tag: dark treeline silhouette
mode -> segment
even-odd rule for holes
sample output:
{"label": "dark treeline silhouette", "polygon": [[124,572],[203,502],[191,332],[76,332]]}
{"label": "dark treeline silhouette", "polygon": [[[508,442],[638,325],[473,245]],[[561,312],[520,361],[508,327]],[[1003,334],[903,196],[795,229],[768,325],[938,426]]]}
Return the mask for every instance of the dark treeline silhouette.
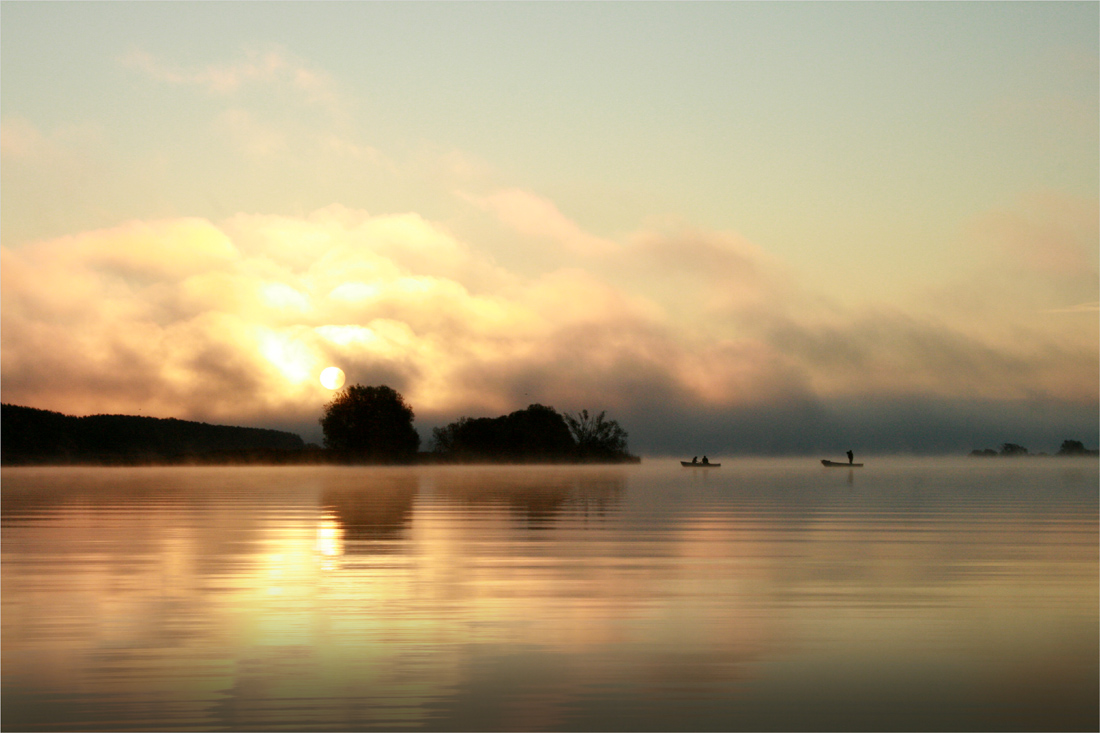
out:
{"label": "dark treeline silhouette", "polygon": [[413,426],[414,412],[399,393],[387,386],[366,386],[355,384],[340,390],[324,408],[324,413],[319,421],[323,430],[325,447],[343,460],[355,462],[380,463],[393,463],[410,462],[416,459],[420,442],[419,435]]}
{"label": "dark treeline silhouette", "polygon": [[[1012,443],[1003,443],[999,451],[991,449],[974,449],[969,455],[973,457],[1013,457],[1042,456],[1046,453],[1031,454],[1026,447]],[[1060,456],[1100,456],[1100,450],[1086,449],[1081,441],[1073,440],[1065,440],[1055,455]]]}
{"label": "dark treeline silhouette", "polygon": [[629,457],[626,440],[629,434],[616,421],[605,419],[605,411],[591,417],[586,409],[577,414],[565,413],[564,418],[575,441],[577,453],[582,459],[591,461],[612,460],[622,457]]}
{"label": "dark treeline silhouette", "polygon": [[3,403],[0,409],[0,460],[5,465],[34,464],[82,464],[95,463],[116,464],[174,462],[221,463],[234,462],[253,462],[274,463],[300,461],[308,451],[299,435],[268,429],[214,425],[199,422],[138,416],[114,415],[70,416],[55,412]]}
{"label": "dark treeline silhouette", "polygon": [[399,393],[389,387],[354,384],[339,391],[325,407],[320,421],[326,447],[306,446],[297,434],[268,429],[217,425],[173,419],[118,415],[71,416],[40,409],[4,404],[0,418],[2,433],[0,460],[4,465],[86,464],[126,465],[145,464],[270,464],[334,463],[403,464],[422,462],[488,462],[517,463],[638,462],[627,450],[627,433],[616,421],[606,419],[605,413],[560,414],[551,407],[535,404],[499,418],[464,418],[434,431],[434,450],[429,454],[419,453],[420,437],[413,426],[414,412]]}
{"label": "dark treeline silhouette", "polygon": [[627,434],[616,421],[607,421],[603,413],[591,418],[586,411],[577,416],[558,413],[554,408],[533,403],[525,409],[495,418],[463,418],[433,431],[433,452],[439,459],[462,462],[620,462],[638,460],[627,452]]}

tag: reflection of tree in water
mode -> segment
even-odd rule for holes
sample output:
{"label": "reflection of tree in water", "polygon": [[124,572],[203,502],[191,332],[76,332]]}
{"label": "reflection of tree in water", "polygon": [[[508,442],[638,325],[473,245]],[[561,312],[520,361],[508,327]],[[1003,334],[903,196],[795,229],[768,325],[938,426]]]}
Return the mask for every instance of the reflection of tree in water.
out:
{"label": "reflection of tree in water", "polygon": [[437,477],[435,491],[460,503],[472,506],[483,505],[505,506],[512,514],[524,519],[530,529],[548,528],[563,512],[578,517],[598,519],[613,510],[620,500],[626,481],[620,472],[578,473],[570,471],[536,471],[527,469],[514,472],[458,472]]}
{"label": "reflection of tree in water", "polygon": [[333,516],[342,529],[345,552],[353,554],[357,552],[384,552],[388,550],[384,544],[367,546],[361,543],[374,543],[401,540],[410,524],[418,488],[418,479],[411,475],[393,475],[354,485],[331,486],[322,491],[321,502],[324,510]]}

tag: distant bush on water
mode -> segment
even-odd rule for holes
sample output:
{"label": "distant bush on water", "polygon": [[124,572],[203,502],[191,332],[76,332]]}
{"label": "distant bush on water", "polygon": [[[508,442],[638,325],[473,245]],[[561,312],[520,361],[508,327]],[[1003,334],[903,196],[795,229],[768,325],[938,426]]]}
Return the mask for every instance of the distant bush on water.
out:
{"label": "distant bush on water", "polygon": [[[1004,443],[999,451],[987,448],[973,450],[969,455],[973,457],[1025,457],[1037,455],[1041,456],[1047,454],[1031,454],[1026,447],[1012,443]],[[1080,440],[1065,440],[1055,455],[1060,456],[1100,456],[1100,450],[1088,450]]]}

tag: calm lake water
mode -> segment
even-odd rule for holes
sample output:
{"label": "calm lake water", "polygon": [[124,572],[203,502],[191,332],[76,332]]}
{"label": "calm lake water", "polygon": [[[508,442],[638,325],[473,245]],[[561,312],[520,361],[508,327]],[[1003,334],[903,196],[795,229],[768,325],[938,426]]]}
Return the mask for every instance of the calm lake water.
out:
{"label": "calm lake water", "polygon": [[2,718],[4,729],[182,730],[459,729],[722,729],[1097,729],[1100,718],[1100,539],[1098,535],[1098,465],[1096,459],[873,459],[862,469],[824,469],[813,459],[726,459],[720,469],[687,469],[668,459],[621,467],[215,468],[5,468],[2,472]]}

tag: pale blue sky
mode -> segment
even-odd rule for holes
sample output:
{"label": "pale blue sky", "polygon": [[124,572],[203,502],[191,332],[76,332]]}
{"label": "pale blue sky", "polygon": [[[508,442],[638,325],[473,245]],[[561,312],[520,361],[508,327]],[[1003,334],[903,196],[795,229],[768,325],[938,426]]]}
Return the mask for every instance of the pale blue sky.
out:
{"label": "pale blue sky", "polygon": [[[1097,3],[4,3],[2,114],[26,119],[44,132],[75,124],[96,129],[110,158],[173,153],[198,165],[173,175],[161,195],[193,210],[206,192],[227,208],[284,209],[296,201],[321,205],[332,199],[374,210],[421,208],[422,203],[392,193],[376,205],[370,191],[320,190],[313,196],[255,186],[263,171],[226,176],[206,138],[206,121],[223,101],[197,90],[158,89],[120,59],[135,48],[154,55],[163,66],[185,70],[234,63],[247,50],[277,49],[329,75],[342,105],[341,134],[402,160],[423,150],[457,150],[488,162],[501,182],[541,192],[582,225],[604,235],[633,230],[645,216],[675,215],[701,226],[735,230],[780,253],[799,256],[823,249],[847,259],[916,246],[934,259],[947,250],[966,216],[1011,203],[1022,194],[1051,189],[1091,197],[1097,193]],[[254,104],[277,120],[318,112],[280,110],[278,97],[257,95]],[[146,214],[136,202],[115,204],[125,216]],[[202,180],[204,166],[221,181]]]}

